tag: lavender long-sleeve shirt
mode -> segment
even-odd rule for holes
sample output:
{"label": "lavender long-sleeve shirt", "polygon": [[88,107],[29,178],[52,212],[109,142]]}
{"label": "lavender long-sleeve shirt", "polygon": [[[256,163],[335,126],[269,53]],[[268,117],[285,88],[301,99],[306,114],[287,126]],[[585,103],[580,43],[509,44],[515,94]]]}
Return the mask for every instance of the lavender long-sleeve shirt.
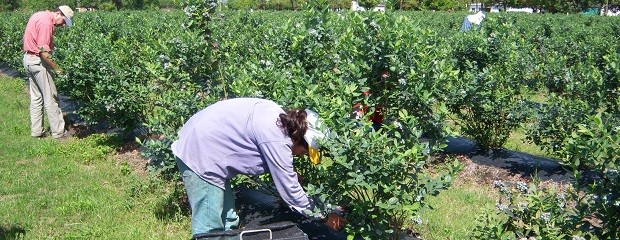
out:
{"label": "lavender long-sleeve shirt", "polygon": [[203,179],[223,189],[225,181],[234,178],[237,174],[259,175],[270,171],[277,189],[283,200],[293,209],[301,213],[306,209],[310,209],[312,203],[298,182],[296,173],[293,166],[292,141],[278,125],[279,115],[285,111],[275,103],[269,100],[248,98],[238,98],[218,102],[198,112],[187,121],[179,132],[179,139],[172,144],[172,152],[179,158],[193,171]]}

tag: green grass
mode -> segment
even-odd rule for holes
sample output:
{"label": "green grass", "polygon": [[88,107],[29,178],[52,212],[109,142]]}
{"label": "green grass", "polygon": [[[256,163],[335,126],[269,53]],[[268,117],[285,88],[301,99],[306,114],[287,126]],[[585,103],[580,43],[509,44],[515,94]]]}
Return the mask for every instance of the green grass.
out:
{"label": "green grass", "polygon": [[[533,143],[526,141],[526,124],[521,124],[521,126],[514,130],[509,137],[503,147],[506,149],[525,153],[537,156],[549,158],[555,158],[549,154]],[[548,93],[544,91],[527,92],[525,89],[526,93],[530,101],[536,103],[541,103],[543,104],[548,102]],[[460,127],[457,122],[459,121],[458,117],[454,114],[450,113],[448,118],[445,122],[447,126],[457,133],[461,131]]]}
{"label": "green grass", "polygon": [[[476,225],[476,219],[487,210],[495,208],[495,202],[498,197],[497,191],[490,186],[481,185],[477,183],[468,181],[467,179],[457,179],[456,182],[459,182],[446,191],[443,191],[437,196],[429,198],[429,204],[435,208],[429,211],[425,211],[422,215],[423,224],[415,227],[423,239],[471,239],[471,234]],[[526,142],[526,132],[525,127],[521,127],[512,132],[503,148],[543,157],[552,158],[538,146],[532,143]],[[530,95],[532,101],[538,103],[544,103],[548,100],[545,92],[537,92]],[[458,121],[457,117],[452,114],[450,118],[446,121],[447,125],[457,132],[461,130],[454,120]]]}
{"label": "green grass", "polygon": [[530,142],[526,141],[526,134],[524,128],[519,128],[512,132],[508,140],[504,146],[504,148],[511,150],[525,153],[537,156],[549,158],[554,158],[538,146]]}
{"label": "green grass", "polygon": [[[508,138],[506,143],[504,144],[503,148],[510,150],[521,152],[537,156],[549,158],[554,158],[543,150],[537,145],[526,140],[526,131],[524,127],[519,127],[511,133],[509,138]],[[460,131],[459,126],[454,122],[455,121],[451,119],[446,121],[447,125],[456,132]]]}
{"label": "green grass", "polygon": [[471,234],[476,225],[476,220],[485,210],[494,208],[497,194],[495,190],[490,186],[483,186],[473,183],[465,183],[456,185],[434,197],[429,197],[429,203],[434,209],[429,211],[425,211],[422,215],[422,224],[416,228],[423,239],[427,240],[464,239],[471,239]]}
{"label": "green grass", "polygon": [[[504,146],[504,148],[525,153],[542,157],[551,158],[555,158],[543,150],[538,146],[526,140],[526,125],[529,123],[525,123],[515,130],[511,134],[508,140]],[[543,90],[538,91],[527,93],[530,102],[541,104],[545,104],[549,101],[548,97],[549,93]]]}
{"label": "green grass", "polygon": [[30,137],[28,106],[28,97],[24,90],[23,81],[16,78],[0,77],[0,149],[0,181],[3,185],[0,189],[0,239],[187,239],[191,236],[189,218],[181,214],[161,214],[165,209],[164,199],[171,193],[169,185],[141,176],[127,164],[126,160],[119,159],[113,156],[118,137],[96,134],[82,139],[72,138],[61,143],[50,138],[38,139]]}

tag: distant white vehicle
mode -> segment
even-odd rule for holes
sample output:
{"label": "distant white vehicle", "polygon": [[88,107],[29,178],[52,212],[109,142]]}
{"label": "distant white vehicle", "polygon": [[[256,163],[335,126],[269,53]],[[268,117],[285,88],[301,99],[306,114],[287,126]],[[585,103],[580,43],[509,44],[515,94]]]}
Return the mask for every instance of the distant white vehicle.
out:
{"label": "distant white vehicle", "polygon": [[376,6],[375,6],[373,10],[376,11],[385,11],[385,4],[381,3],[379,4]]}
{"label": "distant white vehicle", "polygon": [[[533,13],[535,9],[527,7],[525,8],[519,8],[507,7],[506,10],[506,12],[518,12]],[[504,7],[496,4],[489,7],[489,11],[492,13],[499,13]],[[480,8],[481,3],[474,3],[470,5],[470,11],[475,8]]]}
{"label": "distant white vehicle", "polygon": [[506,12],[519,12],[532,13],[535,11],[531,8],[516,8],[508,7],[506,10]]}
{"label": "distant white vehicle", "polygon": [[96,11],[96,9],[91,7],[79,7],[75,9],[79,12],[95,11]]}
{"label": "distant white vehicle", "polygon": [[484,4],[482,3],[472,3],[470,4],[469,5],[469,11],[471,12],[475,12],[482,11],[484,7]]}
{"label": "distant white vehicle", "polygon": [[485,18],[485,14],[481,11],[478,12],[478,13],[466,16],[464,20],[461,28],[460,31],[463,32],[470,30],[472,26],[472,24],[477,26],[479,27],[481,23],[484,19]]}
{"label": "distant white vehicle", "polygon": [[620,14],[620,10],[614,10],[616,11],[610,10],[608,10],[605,15],[608,16],[619,16]]}

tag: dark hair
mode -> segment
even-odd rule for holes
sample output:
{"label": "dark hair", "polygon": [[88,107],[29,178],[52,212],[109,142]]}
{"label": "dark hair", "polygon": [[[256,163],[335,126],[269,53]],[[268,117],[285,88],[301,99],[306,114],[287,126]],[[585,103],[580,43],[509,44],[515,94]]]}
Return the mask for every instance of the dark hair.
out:
{"label": "dark hair", "polygon": [[307,115],[306,111],[302,109],[287,109],[285,114],[280,114],[279,117],[278,126],[282,129],[285,134],[289,136],[294,143],[303,144],[301,145],[306,146],[309,144],[305,141],[304,136],[308,128],[306,119]]}

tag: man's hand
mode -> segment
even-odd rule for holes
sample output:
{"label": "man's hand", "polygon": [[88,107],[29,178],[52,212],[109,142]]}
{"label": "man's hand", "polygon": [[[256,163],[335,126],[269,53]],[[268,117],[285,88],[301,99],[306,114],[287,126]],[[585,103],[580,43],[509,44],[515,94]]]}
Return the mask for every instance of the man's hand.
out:
{"label": "man's hand", "polygon": [[60,69],[56,69],[55,71],[56,75],[60,76],[64,76],[65,74],[65,72]]}
{"label": "man's hand", "polygon": [[51,55],[50,53],[45,51],[41,51],[40,54],[40,59],[48,66],[54,71],[54,73],[58,75],[58,76],[63,75],[63,73],[55,62],[51,59]]}
{"label": "man's hand", "polygon": [[329,213],[326,220],[324,224],[328,226],[330,228],[336,231],[340,231],[348,222],[344,217],[338,214],[334,213]]}

